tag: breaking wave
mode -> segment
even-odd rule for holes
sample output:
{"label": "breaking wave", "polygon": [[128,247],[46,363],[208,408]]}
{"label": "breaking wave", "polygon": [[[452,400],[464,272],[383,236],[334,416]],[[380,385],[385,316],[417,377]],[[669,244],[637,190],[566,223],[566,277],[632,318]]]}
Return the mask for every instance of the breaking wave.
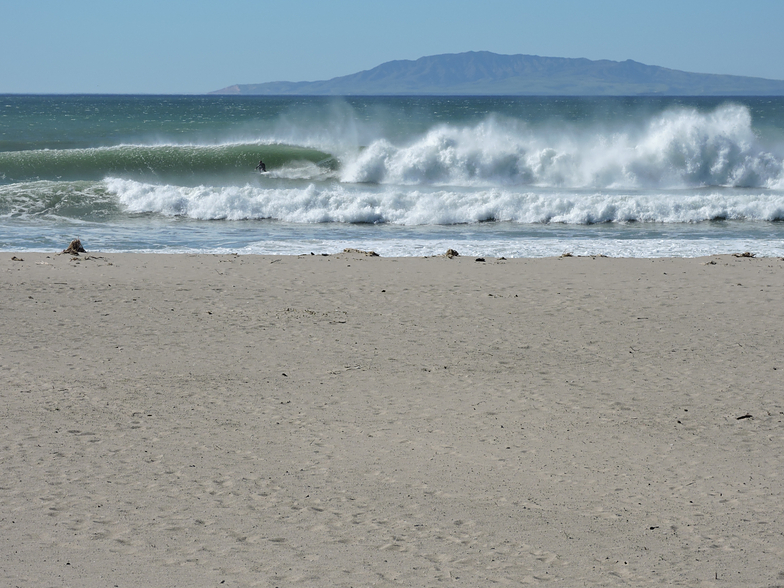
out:
{"label": "breaking wave", "polygon": [[130,213],[153,213],[204,220],[220,219],[227,220],[270,219],[296,223],[388,223],[404,225],[444,225],[493,221],[508,221],[520,223],[553,223],[586,224],[614,222],[652,222],[679,223],[715,220],[755,220],[776,221],[784,219],[784,193],[759,190],[705,190],[698,192],[661,191],[648,193],[571,191],[522,191],[502,188],[463,190],[429,188],[407,189],[388,186],[311,185],[301,188],[262,188],[250,185],[227,187],[156,185],[121,179],[106,180],[107,188]]}
{"label": "breaking wave", "polygon": [[672,110],[653,117],[643,128],[616,132],[604,132],[599,129],[580,130],[573,128],[532,129],[516,120],[493,118],[471,127],[439,126],[407,145],[395,145],[385,139],[376,140],[343,167],[339,175],[344,182],[364,182],[381,184],[487,186],[529,185],[548,187],[631,189],[652,188],[687,188],[710,186],[776,188],[782,186],[782,156],[763,149],[754,133],[748,107],[729,104],[707,114],[691,109]]}
{"label": "breaking wave", "polygon": [[[281,142],[281,137],[214,145],[122,145],[107,147],[0,152],[0,217],[40,217],[47,216],[87,219],[146,214],[207,220],[271,219],[296,223],[385,223],[403,225],[445,225],[491,221],[582,224],[629,222],[689,223],[716,220],[784,221],[784,144],[765,144],[755,133],[747,106],[728,104],[707,113],[681,107],[647,117],[636,117],[636,126],[606,128],[596,122],[583,125],[572,122],[532,125],[510,117],[492,116],[471,124],[442,124],[397,141],[384,135],[359,148],[355,144],[302,139],[299,144]],[[259,158],[264,158],[271,173],[262,177],[251,173]]]}

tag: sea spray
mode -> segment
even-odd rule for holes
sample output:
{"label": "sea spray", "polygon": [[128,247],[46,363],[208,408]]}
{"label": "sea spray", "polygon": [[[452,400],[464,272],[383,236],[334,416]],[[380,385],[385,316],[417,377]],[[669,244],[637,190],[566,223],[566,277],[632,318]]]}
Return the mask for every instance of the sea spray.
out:
{"label": "sea spray", "polygon": [[534,185],[543,187],[596,188],[688,188],[706,186],[752,187],[770,188],[780,185],[783,169],[781,156],[765,151],[754,134],[748,109],[739,105],[725,105],[710,113],[701,113],[693,109],[674,109],[654,117],[642,131],[628,130],[609,133],[547,129],[548,132],[492,117],[472,127],[440,125],[405,145],[399,146],[380,138],[344,165],[341,176],[342,181],[413,185],[432,184],[474,186]]}

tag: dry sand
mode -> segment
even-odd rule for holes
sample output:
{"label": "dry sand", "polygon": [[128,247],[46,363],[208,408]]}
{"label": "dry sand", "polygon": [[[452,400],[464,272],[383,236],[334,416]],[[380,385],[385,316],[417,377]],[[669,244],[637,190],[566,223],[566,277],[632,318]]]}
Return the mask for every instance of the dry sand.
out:
{"label": "dry sand", "polygon": [[382,259],[353,254],[298,257],[2,253],[0,257],[0,585],[31,587],[372,586],[609,585],[784,586],[784,261],[730,257],[648,260],[576,258],[476,262],[474,258]]}

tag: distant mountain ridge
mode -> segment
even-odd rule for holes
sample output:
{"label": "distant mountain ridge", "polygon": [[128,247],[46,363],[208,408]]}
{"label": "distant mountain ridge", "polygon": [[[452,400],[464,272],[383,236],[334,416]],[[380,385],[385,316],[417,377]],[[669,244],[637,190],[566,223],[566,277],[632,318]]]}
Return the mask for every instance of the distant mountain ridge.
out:
{"label": "distant mountain ridge", "polygon": [[526,55],[503,55],[483,51],[429,56],[414,60],[397,60],[384,63],[372,69],[323,81],[305,82],[275,82],[233,85],[209,94],[265,95],[517,95],[612,96],[652,95],[761,96],[784,95],[784,81],[740,76],[692,73],[644,64],[630,60],[621,62],[580,58],[563,58]]}

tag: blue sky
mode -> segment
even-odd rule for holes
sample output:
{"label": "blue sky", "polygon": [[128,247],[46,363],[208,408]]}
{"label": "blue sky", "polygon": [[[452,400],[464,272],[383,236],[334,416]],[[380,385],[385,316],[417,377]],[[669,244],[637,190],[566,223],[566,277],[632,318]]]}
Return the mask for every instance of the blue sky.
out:
{"label": "blue sky", "polygon": [[784,79],[784,0],[612,1],[559,0],[541,1],[484,0],[480,2],[433,0],[378,2],[371,0],[287,0],[283,2],[236,0],[133,0],[0,0],[0,93],[204,93],[237,83],[323,80],[364,70],[394,59],[415,59],[426,55],[484,50],[500,53],[635,61],[693,72],[732,74]]}

